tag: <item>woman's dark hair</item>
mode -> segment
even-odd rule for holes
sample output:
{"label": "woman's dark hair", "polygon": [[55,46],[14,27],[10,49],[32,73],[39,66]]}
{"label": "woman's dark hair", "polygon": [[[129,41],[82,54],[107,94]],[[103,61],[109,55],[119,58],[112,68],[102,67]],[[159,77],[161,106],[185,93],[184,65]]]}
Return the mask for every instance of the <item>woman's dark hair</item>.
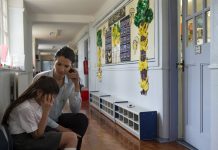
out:
{"label": "woman's dark hair", "polygon": [[57,51],[55,55],[55,59],[58,59],[56,58],[62,56],[68,59],[73,63],[75,62],[75,56],[74,51],[70,48],[66,46]]}
{"label": "woman's dark hair", "polygon": [[2,124],[7,125],[8,125],[7,122],[10,114],[12,110],[20,104],[27,100],[34,98],[37,96],[37,91],[41,90],[43,93],[43,95],[50,94],[58,94],[59,90],[59,87],[55,79],[51,77],[45,76],[41,76],[38,80],[34,81],[16,100],[11,103],[5,112],[5,113],[2,120]]}

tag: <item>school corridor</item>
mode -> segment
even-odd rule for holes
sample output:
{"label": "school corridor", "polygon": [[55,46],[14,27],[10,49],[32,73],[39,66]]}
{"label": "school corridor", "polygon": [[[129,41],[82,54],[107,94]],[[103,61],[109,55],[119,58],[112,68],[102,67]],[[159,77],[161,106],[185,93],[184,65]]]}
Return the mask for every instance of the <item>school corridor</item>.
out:
{"label": "school corridor", "polygon": [[[188,150],[188,148],[186,148],[180,144],[176,142],[163,143],[159,143],[159,142],[154,140],[146,141],[141,141],[137,139],[137,138],[118,125],[113,122],[101,113],[91,106],[89,105],[88,101],[84,101],[82,105],[82,107],[81,112],[87,115],[89,119],[89,126],[83,140],[82,148],[80,149],[85,150],[115,150],[113,149],[122,150]],[[68,107],[66,107],[64,112],[70,112]]]}
{"label": "school corridor", "polygon": [[[60,127],[56,123],[61,115],[63,106],[65,112],[73,111],[76,115],[79,112],[86,114],[89,119],[89,125],[83,139],[82,150],[211,150],[218,150],[218,64],[218,0],[0,0],[0,122],[3,117],[7,107],[13,103],[33,82],[42,73],[55,79],[60,90],[57,95],[57,90],[52,88],[47,91],[54,90],[50,103],[55,105],[49,115],[54,119],[53,127]],[[64,119],[63,124],[73,127],[73,123]],[[80,102],[82,98],[82,107],[80,111]],[[84,124],[83,132],[87,128]],[[66,101],[71,106],[65,105]],[[65,128],[58,129],[66,131]]]}

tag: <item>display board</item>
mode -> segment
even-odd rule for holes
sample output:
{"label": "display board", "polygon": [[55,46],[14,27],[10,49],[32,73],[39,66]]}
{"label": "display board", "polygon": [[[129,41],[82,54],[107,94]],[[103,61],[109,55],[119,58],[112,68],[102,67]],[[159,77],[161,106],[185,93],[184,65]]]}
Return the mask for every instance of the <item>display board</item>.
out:
{"label": "display board", "polygon": [[[134,17],[136,13],[138,0],[134,0],[132,1],[115,12],[108,20],[103,23],[97,28],[97,32],[102,30],[101,42],[102,40],[101,53],[101,60],[100,58],[101,62],[102,65],[107,64],[115,64],[129,62],[134,61],[138,61],[140,56],[140,39],[138,31],[138,27],[135,26],[134,21]],[[154,43],[154,34],[155,36],[154,29],[154,21],[152,21],[149,26],[148,31],[148,40],[149,38],[147,56],[148,60],[154,59],[155,58]],[[150,1],[150,6],[154,11],[154,1]]]}

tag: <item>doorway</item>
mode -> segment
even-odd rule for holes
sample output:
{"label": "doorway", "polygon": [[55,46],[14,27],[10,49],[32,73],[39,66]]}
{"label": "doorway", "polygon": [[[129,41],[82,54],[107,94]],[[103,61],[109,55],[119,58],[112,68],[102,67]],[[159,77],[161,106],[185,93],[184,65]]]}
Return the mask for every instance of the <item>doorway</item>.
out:
{"label": "doorway", "polygon": [[[88,60],[88,49],[89,45],[88,47],[89,43],[89,42],[87,38],[84,42],[84,60]],[[84,74],[84,78],[85,82],[84,80],[85,87],[89,87],[89,83],[88,74]],[[84,66],[83,65],[83,67],[84,67]]]}
{"label": "doorway", "polygon": [[209,66],[210,52],[210,0],[180,0],[179,2],[181,10],[179,20],[180,24],[179,29],[181,37],[178,45],[182,45],[179,48],[179,54],[178,56],[180,61],[181,67],[178,72],[179,76],[178,84],[179,88],[179,115],[179,137],[183,138],[187,143],[200,150],[210,149],[210,129],[209,131],[210,123],[210,88],[209,90],[210,84],[210,74],[208,66]]}

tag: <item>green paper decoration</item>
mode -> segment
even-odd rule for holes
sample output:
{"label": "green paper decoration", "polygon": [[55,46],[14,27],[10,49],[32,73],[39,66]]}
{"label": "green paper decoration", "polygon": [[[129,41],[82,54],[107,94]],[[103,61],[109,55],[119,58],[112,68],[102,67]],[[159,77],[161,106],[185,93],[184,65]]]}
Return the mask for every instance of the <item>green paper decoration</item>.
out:
{"label": "green paper decoration", "polygon": [[150,24],[153,19],[153,12],[151,8],[149,8],[149,0],[138,0],[137,9],[134,20],[134,24],[139,28],[140,40],[140,59],[139,64],[141,79],[140,86],[142,90],[141,89],[141,94],[143,95],[147,94],[147,92],[149,88],[148,76],[147,75],[148,66],[146,68],[146,64],[148,65],[148,61],[146,56],[146,52],[148,49],[148,28],[149,22]]}
{"label": "green paper decoration", "polygon": [[102,47],[102,40],[101,36],[102,34],[102,30],[99,30],[97,33],[97,45],[98,47]]}
{"label": "green paper decoration", "polygon": [[153,19],[153,11],[149,8],[145,13],[145,22],[150,23]]}
{"label": "green paper decoration", "polygon": [[139,0],[137,6],[137,12],[135,16],[134,22],[137,27],[139,27],[140,23],[144,22],[149,23],[153,20],[153,12],[151,8],[149,8],[149,0]]}

